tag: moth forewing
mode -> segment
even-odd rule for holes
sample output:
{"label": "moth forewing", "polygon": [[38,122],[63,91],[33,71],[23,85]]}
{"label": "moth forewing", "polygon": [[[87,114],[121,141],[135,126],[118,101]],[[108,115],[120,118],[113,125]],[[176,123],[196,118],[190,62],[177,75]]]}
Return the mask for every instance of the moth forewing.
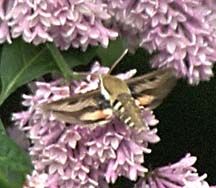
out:
{"label": "moth forewing", "polygon": [[101,96],[100,92],[98,89],[93,91],[82,94],[80,94],[62,99],[48,103],[47,103],[40,105],[40,108],[46,113],[50,113],[58,120],[68,123],[90,124],[92,124],[96,123],[100,121],[105,123],[112,115],[112,111],[108,104],[107,103]]}

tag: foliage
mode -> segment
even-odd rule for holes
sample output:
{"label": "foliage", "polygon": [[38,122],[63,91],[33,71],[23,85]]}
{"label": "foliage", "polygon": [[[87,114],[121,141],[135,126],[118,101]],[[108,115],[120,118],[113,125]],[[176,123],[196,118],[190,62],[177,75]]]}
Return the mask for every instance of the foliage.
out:
{"label": "foliage", "polygon": [[23,183],[25,179],[25,175],[31,171],[32,167],[30,160],[30,159],[26,153],[13,142],[10,138],[5,135],[1,134],[0,137],[0,144],[1,142],[0,149],[0,187],[9,188],[15,187],[16,188],[22,187]]}

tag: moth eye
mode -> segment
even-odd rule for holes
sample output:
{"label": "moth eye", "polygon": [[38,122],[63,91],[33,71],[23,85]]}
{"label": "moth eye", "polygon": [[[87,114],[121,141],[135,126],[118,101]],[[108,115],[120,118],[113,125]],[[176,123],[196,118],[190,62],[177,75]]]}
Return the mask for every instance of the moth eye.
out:
{"label": "moth eye", "polygon": [[109,101],[105,100],[104,100],[102,104],[101,104],[103,108],[110,108],[110,104]]}
{"label": "moth eye", "polygon": [[110,108],[110,102],[108,100],[107,101],[103,95],[100,95],[100,97],[98,97],[98,102],[99,100],[98,104],[100,109],[109,108]]}

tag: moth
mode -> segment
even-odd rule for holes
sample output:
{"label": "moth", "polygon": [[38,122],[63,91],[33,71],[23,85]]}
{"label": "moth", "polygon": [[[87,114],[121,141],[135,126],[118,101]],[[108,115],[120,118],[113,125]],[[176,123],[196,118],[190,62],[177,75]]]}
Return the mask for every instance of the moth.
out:
{"label": "moth", "polygon": [[141,109],[146,108],[153,109],[157,107],[174,87],[176,82],[176,78],[170,69],[161,69],[159,70],[153,71],[147,74],[129,79],[125,81],[118,78],[112,75],[100,75],[100,84],[98,89],[83,94],[79,94],[52,102],[44,104],[41,107],[43,111],[51,113],[58,120],[68,123],[73,123],[89,125],[96,124],[103,124],[108,122],[114,115],[128,126],[138,129],[143,129],[147,128],[142,116]]}

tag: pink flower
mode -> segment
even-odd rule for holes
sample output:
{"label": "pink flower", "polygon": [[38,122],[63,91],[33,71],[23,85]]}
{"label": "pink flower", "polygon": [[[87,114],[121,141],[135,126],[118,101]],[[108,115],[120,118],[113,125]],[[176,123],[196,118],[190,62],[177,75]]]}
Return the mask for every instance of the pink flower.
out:
{"label": "pink flower", "polygon": [[53,1],[47,0],[19,1],[21,0],[2,0],[0,4],[0,42],[7,40],[11,43],[10,38],[15,38],[21,36],[27,42],[31,42],[36,45],[42,43],[49,41],[49,42],[53,42],[62,49],[67,49],[71,46],[75,48],[81,47],[85,50],[90,45],[95,45],[100,44],[106,48],[110,39],[114,39],[117,37],[118,33],[111,29],[105,26],[104,22],[110,20],[111,16],[108,14],[107,5],[100,1],[95,2],[91,0],[82,1],[78,0],[74,1],[58,0]]}
{"label": "pink flower", "polygon": [[[67,124],[60,122],[53,117],[48,115],[44,115],[38,105],[45,102],[56,100],[70,96],[68,88],[59,80],[49,83],[37,82],[35,90],[32,96],[25,95],[23,104],[28,108],[26,111],[14,114],[13,118],[15,122],[29,137],[33,145],[29,150],[34,166],[33,174],[28,176],[26,184],[26,188],[30,188],[43,178],[39,185],[45,188],[55,188],[59,187],[63,188],[78,187],[83,188],[108,186],[108,183],[114,183],[119,176],[125,176],[132,180],[136,180],[138,176],[143,176],[148,169],[142,166],[144,159],[143,153],[149,153],[152,151],[148,147],[148,143],[157,143],[159,139],[156,128],[150,128],[140,132],[128,127],[119,120],[115,118],[103,126],[88,127],[84,125],[72,124]],[[95,64],[85,80],[71,84],[71,90],[77,93],[85,92],[98,87],[98,77],[95,76],[95,73],[106,73],[108,69]],[[144,109],[143,116],[147,125],[151,127],[157,124],[158,122],[152,112]],[[119,76],[123,79],[127,79],[133,75],[136,71],[130,71]],[[78,83],[85,83],[82,88]],[[96,85],[93,87],[89,89],[89,85]]]}
{"label": "pink flower", "polygon": [[138,183],[136,184],[136,188],[147,188],[145,187],[152,188],[203,188],[211,188],[205,180],[207,176],[206,174],[199,176],[196,169],[192,166],[196,161],[196,157],[194,157],[189,154],[188,154],[178,162],[167,166],[157,168],[151,172],[149,174],[144,180],[144,178],[140,179]]}
{"label": "pink flower", "polygon": [[9,43],[13,42],[11,40],[11,38],[10,31],[8,22],[10,18],[10,14],[12,9],[13,9],[13,4],[12,6],[13,1],[11,1],[1,0],[0,3],[0,43],[2,43],[6,41]]}
{"label": "pink flower", "polygon": [[35,171],[33,171],[32,174],[32,176],[29,176],[28,174],[27,178],[27,182],[30,178],[31,180],[28,185],[24,185],[24,187],[22,188],[44,188],[45,186],[45,182],[47,181],[48,175],[43,173],[39,174]]}
{"label": "pink flower", "polygon": [[[121,24],[122,35],[127,36],[129,41],[133,47],[139,44],[150,52],[158,52],[152,62],[152,67],[172,67],[180,77],[188,77],[189,83],[197,84],[201,80],[209,80],[213,74],[212,70],[213,64],[216,60],[215,41],[216,37],[215,32],[215,12],[215,3],[210,0],[202,0],[204,1],[196,0],[193,1],[189,0],[158,0],[154,1],[144,0],[132,1],[128,0],[124,1],[118,0],[116,1],[106,0],[109,7],[110,14],[114,17],[117,22],[117,28]],[[210,21],[209,17],[211,16],[212,22]]]}

